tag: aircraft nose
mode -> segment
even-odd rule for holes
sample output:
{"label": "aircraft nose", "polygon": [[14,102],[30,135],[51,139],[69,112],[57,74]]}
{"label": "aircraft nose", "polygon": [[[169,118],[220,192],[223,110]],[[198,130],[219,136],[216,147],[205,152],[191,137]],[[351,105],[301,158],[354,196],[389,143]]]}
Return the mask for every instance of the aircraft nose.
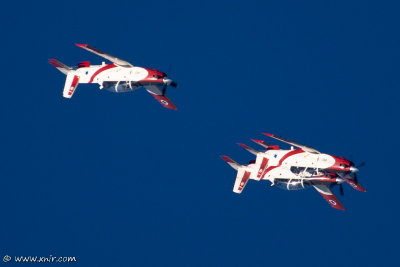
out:
{"label": "aircraft nose", "polygon": [[351,166],[350,169],[351,172],[358,172],[359,170],[359,169],[353,166]]}
{"label": "aircraft nose", "polygon": [[345,180],[340,177],[338,177],[337,179],[336,177],[336,181],[338,184],[342,184],[344,181]]}
{"label": "aircraft nose", "polygon": [[166,78],[163,79],[164,84],[169,85],[173,87],[177,87],[177,83],[170,79],[166,77]]}
{"label": "aircraft nose", "polygon": [[169,85],[172,81],[172,80],[166,77],[163,79],[163,81],[164,83]]}

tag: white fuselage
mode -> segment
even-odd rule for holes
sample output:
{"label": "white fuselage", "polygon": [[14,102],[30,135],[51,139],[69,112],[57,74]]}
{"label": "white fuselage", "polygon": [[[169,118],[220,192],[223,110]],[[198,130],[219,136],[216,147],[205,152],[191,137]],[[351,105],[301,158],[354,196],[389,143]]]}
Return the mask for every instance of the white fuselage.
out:
{"label": "white fuselage", "polygon": [[85,67],[79,68],[76,71],[80,78],[79,83],[97,83],[101,85],[103,82],[112,81],[136,82],[140,81],[148,77],[149,73],[145,68],[137,67],[122,67],[112,64],[105,64],[101,65],[93,65],[89,67]]}
{"label": "white fuselage", "polygon": [[[250,179],[258,180],[263,179],[273,181],[274,179],[283,178],[287,179],[296,178],[307,175],[308,176],[316,170],[329,168],[331,166],[335,163],[335,159],[328,154],[315,154],[304,151],[300,149],[294,149],[292,150],[269,150],[265,152],[259,152],[257,155],[256,162],[247,166],[251,171]],[[300,173],[293,172],[293,167],[299,167],[303,169]],[[306,172],[308,168],[309,172]]]}

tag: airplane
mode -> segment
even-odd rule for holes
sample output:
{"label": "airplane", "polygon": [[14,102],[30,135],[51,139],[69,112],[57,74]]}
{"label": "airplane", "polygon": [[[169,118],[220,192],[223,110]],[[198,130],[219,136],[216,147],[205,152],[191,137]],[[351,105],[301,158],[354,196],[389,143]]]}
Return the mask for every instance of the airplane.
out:
{"label": "airplane", "polygon": [[336,196],[332,193],[331,188],[336,185],[339,185],[341,195],[343,195],[343,183],[347,183],[356,190],[363,192],[367,192],[358,182],[357,173],[360,167],[364,165],[363,163],[356,167],[350,160],[328,154],[322,153],[315,149],[283,138],[273,134],[263,133],[265,135],[291,145],[291,149],[287,150],[282,149],[277,145],[271,145],[262,140],[251,139],[252,141],[263,147],[263,150],[257,150],[241,143],[237,144],[257,157],[246,165],[241,165],[227,156],[221,156],[231,167],[237,170],[237,174],[233,189],[235,193],[241,193],[249,180],[267,180],[271,182],[271,186],[276,186],[281,189],[288,190],[298,190],[305,189],[312,186],[332,207],[341,210],[346,210]]}
{"label": "airplane", "polygon": [[100,65],[91,65],[89,61],[80,62],[76,67],[71,67],[66,65],[55,59],[49,59],[49,63],[55,67],[60,71],[67,76],[63,92],[63,97],[67,98],[71,98],[76,90],[79,83],[96,83],[100,85],[100,89],[104,89],[113,92],[119,93],[133,91],[141,87],[143,87],[162,105],[166,108],[176,110],[177,108],[166,95],[167,86],[178,87],[177,83],[172,80],[164,73],[155,69],[144,68],[136,66],[126,61],[113,56],[86,44],[77,44],[75,45],[106,59],[112,62],[108,64],[104,62]]}

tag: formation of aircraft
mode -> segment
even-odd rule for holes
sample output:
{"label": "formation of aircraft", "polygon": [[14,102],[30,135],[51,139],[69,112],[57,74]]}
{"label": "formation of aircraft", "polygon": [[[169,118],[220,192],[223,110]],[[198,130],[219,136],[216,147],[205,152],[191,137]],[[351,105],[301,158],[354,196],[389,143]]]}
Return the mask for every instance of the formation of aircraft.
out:
{"label": "formation of aircraft", "polygon": [[[231,167],[238,171],[233,189],[234,193],[241,193],[249,180],[267,180],[271,182],[271,186],[275,186],[287,190],[298,190],[313,187],[333,208],[344,210],[345,208],[331,191],[331,187],[339,185],[341,195],[343,195],[343,183],[347,183],[357,191],[367,192],[358,182],[357,175],[358,169],[353,162],[344,158],[322,153],[313,148],[270,134],[264,134],[291,145],[291,149],[282,149],[277,145],[270,145],[261,140],[251,139],[263,147],[263,150],[256,150],[242,143],[238,144],[257,157],[246,165],[239,164],[227,156],[221,156]],[[112,62],[107,64],[104,62],[100,65],[91,65],[89,61],[80,62],[76,67],[70,67],[55,59],[50,59],[49,63],[66,75],[63,97],[71,99],[79,83],[96,83],[100,85],[100,89],[118,93],[132,91],[143,87],[160,103],[166,108],[176,110],[177,108],[166,95],[166,91],[169,86],[177,87],[177,83],[172,80],[164,73],[158,70],[140,67],[101,51],[86,44],[77,44],[75,45],[106,59]]]}
{"label": "formation of aircraft", "polygon": [[332,192],[330,188],[335,185],[339,185],[341,194],[343,194],[343,189],[342,184],[347,183],[357,191],[367,192],[358,182],[357,173],[358,169],[353,162],[344,158],[322,153],[315,149],[274,135],[265,133],[268,136],[291,145],[291,149],[287,150],[283,149],[276,145],[270,145],[261,140],[251,139],[265,149],[259,151],[241,143],[237,144],[256,156],[256,159],[245,165],[241,165],[236,162],[227,156],[221,156],[231,167],[237,170],[237,174],[233,189],[234,193],[241,193],[249,180],[267,180],[271,182],[271,186],[276,186],[282,189],[289,190],[298,190],[313,187],[334,208],[341,210],[345,209],[338,199]]}
{"label": "formation of aircraft", "polygon": [[88,61],[81,62],[75,67],[68,66],[55,59],[50,59],[49,63],[67,76],[63,92],[64,98],[71,98],[79,83],[96,83],[100,85],[100,89],[104,89],[109,91],[118,93],[132,91],[137,89],[143,87],[162,105],[166,108],[176,110],[177,108],[166,95],[167,86],[177,87],[177,83],[170,79],[166,73],[153,69],[135,66],[128,62],[101,51],[86,44],[77,44],[75,45],[106,59],[112,62],[108,64],[104,62],[100,65],[93,65]]}

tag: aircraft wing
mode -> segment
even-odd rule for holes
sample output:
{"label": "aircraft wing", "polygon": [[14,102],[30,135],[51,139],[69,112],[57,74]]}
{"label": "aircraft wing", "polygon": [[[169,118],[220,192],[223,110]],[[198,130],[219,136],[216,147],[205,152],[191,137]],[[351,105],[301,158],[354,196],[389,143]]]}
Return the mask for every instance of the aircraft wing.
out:
{"label": "aircraft wing", "polygon": [[356,190],[363,192],[367,192],[365,188],[364,188],[358,183],[352,179],[346,178],[344,178],[345,181]]}
{"label": "aircraft wing", "polygon": [[164,95],[161,88],[159,86],[153,85],[145,85],[146,90],[162,105],[166,108],[176,110],[178,109],[172,102],[169,98]]}
{"label": "aircraft wing", "polygon": [[345,208],[331,191],[327,185],[319,184],[313,184],[313,186],[321,195],[333,208],[341,210],[345,210]]}
{"label": "aircraft wing", "polygon": [[317,151],[317,150],[311,147],[305,146],[295,142],[282,138],[273,134],[266,133],[262,133],[265,135],[273,138],[278,140],[289,144],[300,148],[307,152],[316,154],[320,154],[322,152]]}
{"label": "aircraft wing", "polygon": [[88,51],[106,59],[122,67],[133,67],[135,66],[126,61],[113,56],[95,48],[90,46],[86,44],[76,44],[76,46],[80,47]]}

